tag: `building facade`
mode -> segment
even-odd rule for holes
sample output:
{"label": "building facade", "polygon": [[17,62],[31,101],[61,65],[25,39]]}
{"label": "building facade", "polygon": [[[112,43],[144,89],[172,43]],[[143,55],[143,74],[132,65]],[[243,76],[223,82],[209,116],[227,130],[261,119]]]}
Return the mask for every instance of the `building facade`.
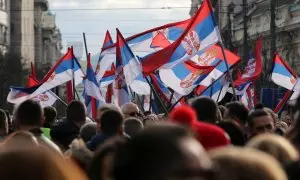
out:
{"label": "building facade", "polygon": [[49,5],[47,0],[35,0],[34,3],[35,12],[34,13],[35,19],[34,23],[35,35],[35,52],[36,66],[40,68],[48,68],[54,64],[61,56],[62,45],[61,42],[61,35],[60,30],[56,27],[55,16],[55,15],[50,12],[49,9]]}
{"label": "building facade", "polygon": [[0,0],[0,52],[3,54],[7,52],[8,51],[9,43],[9,30],[10,26],[9,19],[9,5],[10,1],[8,0]]}
{"label": "building facade", "polygon": [[23,65],[24,63],[24,68],[29,68],[30,64],[30,62],[34,62],[35,61],[34,52],[34,29],[33,25],[34,21],[34,4],[33,0],[10,0],[10,51],[14,53],[18,54],[22,57]]}
{"label": "building facade", "polygon": [[[10,14],[9,18],[10,24],[9,34],[10,44],[10,51],[17,54],[21,55],[24,66],[24,68],[30,68],[30,62],[34,62],[37,69],[43,68],[47,68],[52,65],[60,58],[61,54],[60,50],[62,49],[61,40],[61,34],[55,23],[55,16],[48,11],[49,9],[48,0],[0,0],[0,1],[5,1],[10,2]],[[1,36],[0,38],[0,46],[1,44]],[[0,27],[0,33],[1,31],[1,25]]]}
{"label": "building facade", "polygon": [[[276,26],[276,47],[278,52],[289,64],[296,71],[300,73],[300,0],[286,0],[284,1],[275,1],[276,16],[275,20]],[[270,6],[271,0],[247,0],[247,31],[248,37],[247,41],[250,50],[254,48],[255,43],[259,36],[263,34],[263,43],[262,56],[265,70],[263,75],[266,79],[272,66],[272,57],[270,57],[270,25],[271,17]],[[244,17],[242,5],[243,0],[218,0],[223,4],[221,4],[218,16],[220,17],[221,28],[221,32],[225,32],[226,36],[222,36],[226,42],[226,37],[231,38],[228,41],[233,44],[233,46],[239,50],[239,55],[243,58],[243,49],[244,27],[243,23],[244,21]],[[192,0],[191,16],[195,13],[195,9],[193,7],[200,5],[200,0]]]}

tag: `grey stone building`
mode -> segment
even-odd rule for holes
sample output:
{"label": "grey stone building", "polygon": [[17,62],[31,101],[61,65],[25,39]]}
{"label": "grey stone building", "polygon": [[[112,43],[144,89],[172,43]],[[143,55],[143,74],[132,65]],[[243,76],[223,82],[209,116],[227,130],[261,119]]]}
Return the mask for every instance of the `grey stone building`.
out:
{"label": "grey stone building", "polygon": [[9,4],[7,4],[11,1],[7,0],[0,0],[0,51],[1,53],[5,53],[8,51],[9,43],[9,30],[10,26],[9,19]]}
{"label": "grey stone building", "polygon": [[60,30],[56,26],[55,17],[56,16],[49,11],[49,5],[47,0],[34,0],[34,9],[35,7],[34,16],[34,23],[35,45],[35,54],[36,66],[39,68],[48,68],[54,64],[61,56],[62,45],[61,42],[61,35]]}
{"label": "grey stone building", "polygon": [[21,55],[24,66],[25,64],[24,68],[29,68],[30,66],[30,62],[34,62],[35,61],[34,52],[34,25],[33,27],[34,19],[34,4],[33,0],[9,0],[10,2],[10,51],[17,54]]}
{"label": "grey stone building", "polygon": [[[24,68],[28,68],[30,66],[30,62],[34,62],[36,67],[39,69],[44,68],[48,68],[58,60],[61,56],[61,52],[62,47],[61,40],[61,34],[55,23],[55,15],[49,12],[49,5],[47,0],[0,0],[0,1],[6,1],[10,2],[10,25],[11,25],[9,33],[10,39],[10,51],[16,53],[20,54],[23,60]],[[0,46],[1,44],[1,36],[0,38]],[[0,27],[0,33],[1,31],[1,25]]]}

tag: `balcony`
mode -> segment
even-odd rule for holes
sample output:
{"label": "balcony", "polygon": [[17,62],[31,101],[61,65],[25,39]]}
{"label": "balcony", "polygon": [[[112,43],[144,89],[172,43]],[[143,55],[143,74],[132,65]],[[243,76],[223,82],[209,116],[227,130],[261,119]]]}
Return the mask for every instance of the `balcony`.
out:
{"label": "balcony", "polygon": [[41,6],[46,10],[48,10],[49,6],[49,4],[48,0],[34,0],[34,3],[40,5]]}

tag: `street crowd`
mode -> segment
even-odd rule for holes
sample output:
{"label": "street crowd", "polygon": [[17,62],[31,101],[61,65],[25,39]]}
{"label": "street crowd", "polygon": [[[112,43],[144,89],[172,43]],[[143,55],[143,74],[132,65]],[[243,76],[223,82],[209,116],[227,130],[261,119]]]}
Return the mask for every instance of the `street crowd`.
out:
{"label": "street crowd", "polygon": [[57,110],[52,107],[42,108],[39,103],[33,100],[27,100],[15,107],[14,111],[11,116],[8,111],[0,110],[0,133],[1,137],[0,152],[0,174],[1,180],[113,180],[178,180],[183,179],[192,180],[300,180],[300,163],[299,159],[300,145],[300,98],[296,101],[287,105],[284,111],[278,114],[260,104],[256,105],[255,110],[250,110],[238,101],[228,103],[224,106],[219,106],[211,99],[204,96],[189,100],[189,104],[176,107],[168,114],[154,114],[150,112],[142,112],[136,104],[128,103],[120,107],[111,104],[107,104],[98,109],[96,119],[87,118],[85,105],[79,101],[72,101],[68,106],[64,118],[57,119]]}

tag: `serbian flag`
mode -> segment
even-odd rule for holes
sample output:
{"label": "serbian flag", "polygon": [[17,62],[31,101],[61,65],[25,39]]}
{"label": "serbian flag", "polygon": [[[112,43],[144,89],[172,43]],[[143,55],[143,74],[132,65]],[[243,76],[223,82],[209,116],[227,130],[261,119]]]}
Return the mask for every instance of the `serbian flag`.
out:
{"label": "serbian flag", "polygon": [[142,59],[142,63],[144,75],[148,75],[152,72],[159,68],[169,69],[173,67],[181,62],[185,61],[196,55],[200,51],[205,49],[221,41],[219,32],[209,0],[204,0],[201,6],[198,11],[195,15],[191,20],[183,33],[177,40],[167,47],[152,54]]}
{"label": "serbian flag", "polygon": [[262,70],[262,61],[261,57],[262,41],[262,36],[260,36],[260,37],[256,44],[255,50],[255,54],[251,53],[250,52],[249,57],[247,65],[243,73],[239,78],[234,81],[234,85],[237,86],[238,86],[246,82],[253,81],[260,77]]}
{"label": "serbian flag", "polygon": [[[114,73],[109,73],[114,70],[112,66],[115,61],[116,57],[115,58],[115,53],[111,54],[106,54],[104,55],[102,51],[101,51],[99,59],[95,70],[96,76],[98,82],[103,81],[109,81],[107,80],[115,77],[113,77]],[[106,33],[106,34],[102,47],[103,48],[109,47],[109,46],[113,44],[113,42],[110,34],[108,30]],[[106,78],[103,80],[101,79]],[[107,75],[110,74],[110,76]],[[104,84],[107,85],[109,84]]]}
{"label": "serbian flag", "polygon": [[117,104],[120,106],[128,102],[130,102],[130,99],[128,89],[128,85],[130,85],[138,76],[141,72],[140,66],[137,59],[135,57],[126,43],[123,37],[118,29],[117,30],[117,44],[116,51],[117,49],[116,64],[115,85],[117,100]]}
{"label": "serbian flag", "polygon": [[208,75],[216,66],[198,66],[194,64],[184,63],[180,63],[173,68],[171,69],[161,69],[159,72],[160,77],[163,83],[168,87],[172,89],[176,92],[182,95],[187,95],[191,93],[200,83],[203,79],[205,79]]}
{"label": "serbian flag", "polygon": [[87,95],[96,99],[100,101],[104,102],[104,99],[100,92],[99,87],[99,85],[96,79],[96,77],[92,67],[90,58],[90,54],[88,54],[87,63],[86,78],[84,82],[84,86],[86,95]]}
{"label": "serbian flag", "polygon": [[31,99],[49,90],[67,82],[73,79],[75,80],[75,85],[79,85],[82,81],[84,74],[79,63],[78,62],[73,53],[73,49],[69,47],[68,51],[50,70],[44,78],[38,85],[28,88],[26,88],[22,91],[27,93],[16,93],[16,91],[19,91],[23,88],[11,87],[11,93],[8,94],[7,100],[12,103],[19,103],[25,101],[23,100]]}
{"label": "serbian flag", "polygon": [[273,67],[272,74],[271,78],[273,82],[279,86],[280,86],[292,91],[295,90],[299,91],[298,90],[298,84],[296,87],[298,77],[296,73],[292,70],[280,56],[276,53],[275,56],[273,63]]}
{"label": "serbian flag", "polygon": [[202,96],[210,97],[212,99],[216,102],[218,102],[222,101],[226,94],[230,84],[228,74],[225,75],[213,83],[213,85],[212,85],[204,91],[201,95]]}
{"label": "serbian flag", "polygon": [[241,101],[248,109],[253,110],[255,107],[255,93],[254,84],[252,83],[250,83],[245,92],[241,95],[239,99],[240,99],[240,103]]}
{"label": "serbian flag", "polygon": [[[51,91],[47,91],[31,99],[38,101],[43,108],[48,106],[52,106],[58,99],[57,95]],[[31,89],[30,87],[34,87],[34,86],[38,85],[38,80],[36,79],[36,75],[34,67],[32,63],[31,64],[31,73],[28,77],[27,81],[27,91],[28,90],[28,88]],[[11,89],[11,91],[10,93],[22,96],[23,95],[29,95],[28,91],[27,92],[26,89],[26,88],[19,88],[17,89]],[[9,99],[8,98],[8,102],[12,103],[14,102],[9,101]],[[22,103],[21,101],[20,103]],[[16,92],[13,92],[14,91]]]}

